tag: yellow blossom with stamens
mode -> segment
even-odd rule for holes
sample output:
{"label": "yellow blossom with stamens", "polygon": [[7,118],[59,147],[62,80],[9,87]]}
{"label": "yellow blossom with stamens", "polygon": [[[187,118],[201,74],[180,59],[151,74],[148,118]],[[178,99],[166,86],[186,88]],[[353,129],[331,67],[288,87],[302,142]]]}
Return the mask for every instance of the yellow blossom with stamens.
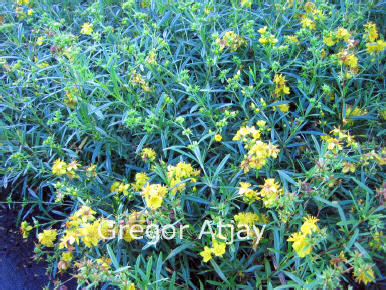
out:
{"label": "yellow blossom with stamens", "polygon": [[354,163],[344,162],[343,164],[344,166],[342,170],[343,173],[346,173],[350,171],[353,173],[356,171],[356,165]]}
{"label": "yellow blossom with stamens", "polygon": [[319,229],[317,225],[315,224],[320,220],[312,216],[308,216],[304,218],[304,222],[301,227],[301,232],[305,234],[312,234],[310,233],[315,232],[319,231]]}
{"label": "yellow blossom with stamens", "polygon": [[315,22],[309,18],[306,17],[301,19],[301,24],[303,28],[307,28],[311,30],[315,30]]}
{"label": "yellow blossom with stamens", "polygon": [[93,31],[93,24],[87,23],[87,22],[82,25],[81,33],[87,35],[91,35]]}
{"label": "yellow blossom with stamens", "polygon": [[135,191],[140,191],[149,179],[149,178],[146,173],[142,172],[137,172],[135,176],[135,183],[132,184],[133,187]]}
{"label": "yellow blossom with stamens", "polygon": [[156,152],[151,148],[145,148],[142,150],[142,154],[141,156],[144,161],[148,161],[153,162],[156,158]]}
{"label": "yellow blossom with stamens", "polygon": [[221,142],[222,138],[223,137],[219,134],[217,134],[214,136],[214,140],[217,142]]}
{"label": "yellow blossom with stamens", "polygon": [[374,281],[375,277],[374,272],[371,265],[365,265],[358,268],[356,266],[354,269],[354,275],[355,279],[358,283],[362,283],[362,281],[365,285],[369,283]]}
{"label": "yellow blossom with stamens", "polygon": [[49,247],[53,247],[54,245],[53,243],[56,239],[57,235],[57,231],[54,229],[50,229],[48,230],[44,230],[43,232],[38,234],[38,239],[41,244],[46,246]]}
{"label": "yellow blossom with stamens", "polygon": [[53,166],[52,167],[52,173],[58,176],[60,176],[66,174],[67,170],[67,166],[66,162],[62,161],[59,157],[59,159],[56,159]]}
{"label": "yellow blossom with stamens", "polygon": [[373,42],[377,40],[379,36],[377,30],[376,24],[375,24],[372,22],[368,22],[367,24],[363,25],[365,27],[365,31],[367,35],[366,34],[367,39],[371,42]]}
{"label": "yellow blossom with stamens", "polygon": [[207,262],[212,259],[212,249],[206,246],[205,246],[203,251],[200,252],[200,254],[202,257],[204,262]]}

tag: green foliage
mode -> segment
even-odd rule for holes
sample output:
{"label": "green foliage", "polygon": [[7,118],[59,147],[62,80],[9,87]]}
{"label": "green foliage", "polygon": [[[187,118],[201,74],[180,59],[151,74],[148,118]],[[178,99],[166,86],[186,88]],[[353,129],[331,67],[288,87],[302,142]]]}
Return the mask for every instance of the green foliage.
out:
{"label": "green foliage", "polygon": [[[32,234],[40,241],[35,250],[37,258],[49,261],[49,274],[60,279],[62,271],[77,274],[79,284],[90,288],[111,286],[143,289],[208,288],[335,288],[383,280],[385,248],[383,231],[386,151],[384,145],[386,111],[384,97],[383,1],[259,1],[127,1],[109,0],[87,1],[19,0],[5,3],[0,12],[0,159],[0,183],[5,191],[1,198],[11,204],[21,204],[19,221],[29,221],[20,226],[24,235]],[[95,228],[104,217],[119,224],[128,219],[140,224],[139,214],[150,224],[186,226],[183,238],[153,240],[147,237],[135,241],[127,234],[122,240],[95,237]],[[208,236],[197,239],[204,221],[208,219],[215,228],[220,222],[237,224],[246,212],[253,214],[252,223],[260,228],[266,225],[259,244],[254,246],[256,236],[248,241],[236,240],[220,254],[222,243]],[[205,246],[211,258],[203,262]]]}

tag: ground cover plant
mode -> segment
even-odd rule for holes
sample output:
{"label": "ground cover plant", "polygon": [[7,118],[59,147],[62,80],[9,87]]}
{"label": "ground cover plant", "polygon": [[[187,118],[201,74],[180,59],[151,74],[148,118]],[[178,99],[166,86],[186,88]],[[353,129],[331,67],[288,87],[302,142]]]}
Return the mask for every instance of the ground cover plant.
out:
{"label": "ground cover plant", "polygon": [[[384,280],[384,215],[386,150],[384,145],[386,110],[384,99],[384,9],[382,1],[356,1],[248,0],[218,1],[17,0],[4,2],[0,12],[0,144],[2,200],[19,209],[17,222],[24,237],[36,242],[35,259],[49,261],[48,272],[59,287],[63,273],[70,273],[81,287],[119,287],[123,289],[187,289],[324,288],[329,289],[381,285]],[[170,240],[156,232],[167,224],[185,233]],[[231,227],[219,228],[220,223],[232,225],[235,231],[250,227],[257,230],[246,230],[247,240],[237,237]],[[153,225],[149,235],[132,231],[133,226]],[[199,235],[204,225],[213,229],[213,235]],[[122,238],[113,238],[121,227]]]}

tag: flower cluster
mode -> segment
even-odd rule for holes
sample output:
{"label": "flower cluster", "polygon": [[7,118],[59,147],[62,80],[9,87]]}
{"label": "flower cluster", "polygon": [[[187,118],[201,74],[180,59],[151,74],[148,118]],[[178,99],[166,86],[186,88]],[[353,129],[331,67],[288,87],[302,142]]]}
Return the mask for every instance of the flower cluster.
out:
{"label": "flower cluster", "polygon": [[294,233],[286,240],[292,242],[293,242],[292,247],[295,250],[299,257],[304,257],[308,255],[312,252],[313,247],[312,234],[320,231],[319,227],[315,224],[319,221],[316,217],[309,216],[305,218],[303,223],[299,232]]}
{"label": "flower cluster", "polygon": [[278,39],[273,35],[271,33],[267,32],[267,26],[263,26],[265,27],[259,29],[258,31],[260,34],[261,35],[258,41],[262,44],[265,45],[274,45],[278,43]]}
{"label": "flower cluster", "polygon": [[378,40],[379,36],[376,25],[372,22],[368,22],[368,23],[364,25],[366,34],[364,36],[367,42],[366,43],[366,48],[368,53],[372,55],[372,54],[381,52],[386,49],[386,44],[384,40],[379,39]]}
{"label": "flower cluster", "polygon": [[253,212],[241,212],[237,214],[233,217],[233,218],[236,223],[237,227],[241,227],[245,225],[251,228],[255,223],[267,223],[267,219],[265,215],[261,215],[261,217],[255,213]]}
{"label": "flower cluster", "polygon": [[238,192],[239,195],[242,196],[244,201],[251,203],[257,200],[262,200],[265,207],[270,208],[276,206],[278,206],[279,198],[283,193],[283,189],[280,187],[279,183],[272,178],[267,178],[269,179],[265,179],[264,183],[261,187],[261,191],[258,191],[251,189],[251,184],[246,182],[240,182],[240,186]]}
{"label": "flower cluster", "polygon": [[49,229],[47,230],[43,230],[43,232],[38,234],[38,239],[41,244],[47,247],[53,247],[54,245],[54,241],[56,240],[57,234],[57,230],[53,229]]}
{"label": "flower cluster", "polygon": [[151,88],[149,84],[141,74],[138,74],[136,70],[134,70],[131,75],[131,82],[133,86],[138,86],[145,92],[150,92],[151,90]]}
{"label": "flower cluster", "polygon": [[175,194],[184,190],[186,186],[184,180],[190,178],[190,182],[196,182],[196,178],[195,177],[199,176],[200,172],[200,170],[194,170],[191,164],[183,162],[179,162],[176,166],[169,165],[167,169],[167,176],[169,181],[169,185],[172,194]]}
{"label": "flower cluster", "polygon": [[125,195],[127,195],[129,194],[129,190],[130,184],[124,183],[120,181],[116,181],[111,185],[110,190],[110,192],[114,193],[121,193]]}
{"label": "flower cluster", "polygon": [[168,191],[167,187],[163,186],[160,184],[146,184],[142,189],[140,193],[143,197],[148,208],[152,209],[150,210],[155,210],[161,207],[163,200],[166,195]]}
{"label": "flower cluster", "polygon": [[247,42],[244,38],[235,33],[235,32],[231,30],[226,32],[225,32],[222,38],[216,38],[216,43],[219,47],[220,51],[224,50],[228,46],[232,52],[236,51],[238,48],[246,44]]}
{"label": "flower cluster", "polygon": [[[136,289],[209,288],[305,287],[338,289],[343,281],[348,288],[376,282],[384,273],[381,258],[386,252],[382,215],[386,198],[384,168],[386,164],[384,82],[383,67],[385,46],[380,6],[364,1],[288,0],[254,1],[162,1],[162,6],[156,1],[61,1],[60,10],[49,1],[15,0],[2,3],[0,17],[1,56],[0,61],[0,185],[10,206],[20,209],[20,235],[36,244],[35,259],[47,261],[47,271],[55,281],[54,287],[62,288],[59,281],[69,274],[76,278],[79,287]],[[207,220],[218,227],[216,238],[198,238]],[[248,239],[235,235],[248,226]],[[228,225],[221,231],[222,220]],[[166,226],[173,225],[175,232]]]}
{"label": "flower cluster", "polygon": [[77,176],[76,175],[75,171],[77,170],[80,165],[76,160],[73,161],[69,163],[68,164],[60,159],[56,159],[52,167],[52,172],[54,175],[61,176],[67,174],[67,175],[69,178],[73,178]]}
{"label": "flower cluster", "polygon": [[212,240],[212,247],[210,248],[206,246],[205,246],[203,251],[199,252],[202,257],[204,262],[207,262],[212,259],[212,255],[216,256],[217,257],[221,257],[225,254],[226,248],[226,243],[224,242],[216,235]]}
{"label": "flower cluster", "polygon": [[354,137],[350,135],[349,131],[340,129],[335,127],[334,129],[330,131],[330,135],[326,135],[321,137],[322,140],[326,141],[328,150],[335,154],[344,148],[345,143],[353,148],[359,147],[357,142],[355,142]]}
{"label": "flower cluster", "polygon": [[156,152],[151,148],[144,148],[142,151],[141,157],[144,161],[148,161],[153,162],[156,158]]}
{"label": "flower cluster", "polygon": [[245,144],[244,146],[248,151],[243,160],[241,164],[241,167],[246,174],[251,168],[259,170],[267,164],[268,157],[277,158],[278,154],[280,151],[277,147],[270,142],[268,144],[261,141],[260,138],[260,131],[255,128],[254,126],[250,127],[246,126],[239,129],[233,139],[235,141],[241,140]]}
{"label": "flower cluster", "polygon": [[279,97],[290,93],[290,89],[286,84],[287,80],[286,82],[285,76],[284,76],[281,74],[275,74],[273,82],[275,83],[274,95],[275,97]]}

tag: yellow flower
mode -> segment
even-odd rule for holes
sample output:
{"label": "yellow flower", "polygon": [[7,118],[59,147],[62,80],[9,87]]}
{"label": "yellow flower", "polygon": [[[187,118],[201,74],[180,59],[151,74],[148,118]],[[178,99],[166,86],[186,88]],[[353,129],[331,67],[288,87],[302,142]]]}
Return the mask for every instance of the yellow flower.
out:
{"label": "yellow flower", "polygon": [[80,229],[80,235],[82,239],[82,241],[85,245],[86,247],[90,247],[97,246],[100,238],[101,238],[99,234],[98,229],[100,224],[99,219],[92,224],[86,223],[88,224],[83,224],[83,228]]}
{"label": "yellow flower", "polygon": [[339,28],[336,32],[335,34],[338,39],[345,39],[343,40],[347,41],[351,35],[348,31],[347,29],[343,28]]}
{"label": "yellow flower", "polygon": [[138,172],[140,173],[136,173],[135,178],[135,184],[133,184],[133,187],[135,191],[140,191],[149,179],[149,178],[146,173],[142,172]]}
{"label": "yellow flower", "polygon": [[50,65],[46,62],[41,62],[43,63],[38,63],[35,65],[39,68],[44,68],[49,66]]}
{"label": "yellow flower", "polygon": [[265,166],[267,162],[267,158],[270,157],[276,158],[278,151],[275,146],[271,144],[267,144],[259,140],[260,136],[260,131],[256,130],[254,126],[250,127],[241,127],[233,138],[236,141],[240,140],[245,143],[246,143],[245,148],[249,149],[248,154],[244,155],[244,159],[240,166],[244,171],[244,173],[248,173],[251,167],[258,170]]}
{"label": "yellow flower", "polygon": [[226,250],[226,243],[224,242],[220,242],[216,238],[212,239],[212,252],[215,256],[219,256],[222,257]]}
{"label": "yellow flower", "polygon": [[29,230],[30,232],[33,228],[27,221],[23,221],[21,224],[20,230],[21,230],[23,238],[25,239],[28,238],[29,234]]}
{"label": "yellow flower", "polygon": [[72,260],[73,256],[74,255],[70,252],[63,252],[61,256],[61,260],[65,261],[66,262],[70,262]]}
{"label": "yellow flower", "polygon": [[[132,212],[130,215],[128,220],[125,225],[123,229],[123,238],[126,242],[130,242],[134,240],[137,236],[141,236],[144,232],[141,232],[141,227],[136,226],[135,228],[136,232],[131,233],[131,228],[135,226],[135,225],[139,225],[143,226],[145,222],[146,221],[143,214],[140,212]],[[143,231],[143,227],[142,226],[142,229]]]}
{"label": "yellow flower", "polygon": [[45,230],[41,233],[39,233],[38,238],[39,242],[43,245],[47,246],[48,247],[53,247],[54,245],[53,243],[56,239],[57,235],[57,231],[54,229],[48,229],[50,230]]}
{"label": "yellow flower", "polygon": [[251,0],[241,0],[240,5],[241,3],[241,7],[247,7],[247,8],[251,7],[253,1]]}
{"label": "yellow flower", "polygon": [[[201,172],[198,170],[194,170],[194,169],[191,164],[183,162],[179,162],[176,166],[169,165],[167,169],[168,170],[167,175],[169,182],[169,187],[171,188],[171,192],[174,196],[177,192],[181,192],[186,188],[185,183],[182,183],[181,181],[190,177],[194,176],[198,176]],[[196,178],[191,178],[191,182],[195,182]]]}
{"label": "yellow flower", "polygon": [[77,103],[77,96],[79,92],[80,91],[76,88],[74,88],[70,90],[66,90],[65,97],[66,95],[66,99],[64,101],[65,104],[69,106],[69,107],[73,109]]}
{"label": "yellow flower", "polygon": [[256,124],[259,128],[260,130],[264,130],[266,126],[266,121],[262,120],[260,120],[256,122]]}
{"label": "yellow flower", "polygon": [[212,249],[208,248],[210,247],[205,246],[203,251],[200,252],[200,254],[202,257],[204,262],[207,262],[212,259]]}
{"label": "yellow flower", "polygon": [[240,182],[240,185],[238,193],[241,196],[247,201],[249,202],[253,202],[254,200],[258,199],[257,193],[254,190],[250,189],[251,185],[250,183],[244,182]]}
{"label": "yellow flower", "polygon": [[261,186],[262,188],[259,194],[262,198],[265,207],[268,208],[273,207],[278,199],[279,196],[283,194],[283,189],[279,186],[281,185],[272,178],[268,178],[270,179],[265,179],[264,185]]}
{"label": "yellow flower", "polygon": [[284,78],[286,77],[281,74],[275,74],[273,82],[276,84],[274,94],[277,97],[285,95],[290,93],[290,89],[289,88],[286,84],[287,80]]}
{"label": "yellow flower", "polygon": [[130,184],[124,184],[124,183],[119,181],[115,181],[111,186],[110,188],[110,192],[123,193],[125,195],[129,194],[128,193],[128,190],[130,186]]}
{"label": "yellow flower", "polygon": [[292,247],[297,253],[300,258],[304,257],[312,252],[312,247],[309,243],[307,239],[307,235],[303,233],[299,232],[295,232],[297,233],[293,233],[287,240],[293,242]]}
{"label": "yellow flower", "polygon": [[237,227],[241,227],[244,225],[250,227],[252,227],[255,223],[259,222],[262,223],[266,223],[267,221],[267,219],[263,214],[261,219],[256,213],[250,212],[241,212],[234,216],[233,219],[235,220]]}
{"label": "yellow flower", "polygon": [[366,36],[370,42],[373,42],[377,40],[379,36],[378,35],[376,24],[375,24],[371,22],[366,23],[368,24],[362,25],[365,27],[365,31],[367,34]]}
{"label": "yellow flower", "polygon": [[382,40],[378,40],[377,42],[373,43],[366,43],[366,48],[368,53],[372,55],[375,52],[379,53],[386,49],[386,42]]}
{"label": "yellow flower", "polygon": [[263,26],[265,27],[258,29],[258,31],[260,34],[264,34],[266,32],[267,28],[267,26]]}
{"label": "yellow flower", "polygon": [[95,164],[90,164],[86,169],[86,173],[87,177],[97,177],[96,166]]}
{"label": "yellow flower", "polygon": [[118,188],[118,192],[121,193],[125,194],[123,195],[128,195],[128,190],[130,185],[128,184],[121,183]]}
{"label": "yellow flower", "polygon": [[112,262],[110,258],[102,257],[100,258],[99,258],[95,260],[97,263],[98,264],[103,268],[102,270],[104,271],[109,269],[110,267],[111,262]]}
{"label": "yellow flower", "polygon": [[155,210],[156,209],[157,209],[161,206],[163,202],[163,198],[161,196],[157,195],[152,195],[148,198],[147,202],[147,206]]}
{"label": "yellow flower", "polygon": [[301,24],[303,28],[307,28],[311,30],[314,30],[315,29],[315,25],[314,21],[313,21],[309,18],[306,17],[301,19]]}
{"label": "yellow flower", "polygon": [[146,57],[146,62],[150,64],[155,65],[157,64],[157,62],[155,58],[156,58],[156,54],[155,51],[151,50],[153,51],[150,51],[150,52],[147,58]]}
{"label": "yellow flower", "polygon": [[346,124],[347,124],[350,126],[354,124],[354,119],[350,118],[351,117],[355,117],[365,115],[368,113],[367,110],[356,107],[353,110],[353,107],[349,105],[346,105],[346,120],[344,120]]}
{"label": "yellow flower", "polygon": [[74,243],[79,244],[79,233],[72,230],[65,230],[65,232],[63,236],[60,240],[59,249],[67,248],[68,249],[73,249],[73,245]]}
{"label": "yellow flower", "polygon": [[328,47],[329,45],[329,47],[334,45],[336,44],[336,40],[332,37],[334,36],[325,36],[323,37],[323,41]]}
{"label": "yellow flower", "polygon": [[214,136],[214,140],[218,142],[221,142],[222,138],[223,137],[219,134],[217,134]]}
{"label": "yellow flower", "polygon": [[116,233],[117,230],[115,226],[114,225],[114,221],[107,219],[98,219],[98,221],[100,224],[100,231],[102,235],[100,237],[103,241],[105,238],[112,237],[113,237],[114,233]]}
{"label": "yellow flower", "polygon": [[153,210],[157,209],[161,206],[163,202],[163,198],[164,198],[167,192],[167,188],[159,184],[147,184],[147,185],[143,187],[142,192],[140,193],[144,198],[147,206]]}
{"label": "yellow flower", "polygon": [[61,249],[65,248],[71,250],[73,249],[73,246],[71,246],[75,243],[79,245],[79,235],[78,231],[70,230],[65,230],[64,233],[63,237],[60,240],[59,249]]}
{"label": "yellow flower", "polygon": [[251,138],[255,140],[256,140],[260,138],[260,131],[255,129],[255,127],[254,126],[250,127],[246,126],[247,127],[242,127],[238,130],[236,134],[233,138],[232,140],[235,141],[239,141],[240,139],[243,143],[244,142],[248,139],[246,138]]}
{"label": "yellow flower", "polygon": [[308,13],[312,13],[315,9],[316,8],[314,3],[312,2],[308,2],[310,1],[306,2],[304,6],[304,10]]}
{"label": "yellow flower", "polygon": [[288,36],[287,37],[288,41],[293,44],[298,44],[299,42],[299,40],[297,36],[295,35],[290,35]]}
{"label": "yellow flower", "polygon": [[327,140],[327,144],[328,150],[330,150],[335,154],[339,151],[343,149],[342,143],[337,139],[335,138],[331,138]]}
{"label": "yellow flower", "polygon": [[87,35],[91,35],[93,31],[93,24],[87,23],[87,22],[82,25],[81,33]]}
{"label": "yellow flower", "polygon": [[267,146],[268,154],[271,157],[276,159],[278,155],[278,154],[280,151],[280,149],[276,148],[279,146],[277,145],[273,145],[270,140]]}
{"label": "yellow flower", "polygon": [[138,84],[142,89],[142,90],[146,92],[150,92],[151,90],[151,89],[148,83],[143,76],[142,76],[136,72],[136,70],[135,69],[132,73],[132,75],[131,82],[133,86],[137,86]]}
{"label": "yellow flower", "polygon": [[354,163],[344,162],[343,164],[344,166],[342,170],[343,173],[346,173],[350,171],[353,173],[356,171],[356,167]]}
{"label": "yellow flower", "polygon": [[78,160],[73,160],[73,161],[69,163],[66,167],[67,172],[67,176],[72,179],[73,178],[75,177],[75,172],[78,168],[81,165],[76,161]]}
{"label": "yellow flower", "polygon": [[280,104],[282,105],[273,106],[273,110],[276,111],[276,107],[277,108],[284,113],[287,113],[289,110],[289,104]]}
{"label": "yellow flower", "polygon": [[229,47],[232,52],[236,51],[236,50],[247,42],[243,37],[241,37],[233,31],[227,31],[221,39],[219,38],[216,39],[216,42],[219,47],[220,51],[222,51],[225,47]]}
{"label": "yellow flower", "polygon": [[258,41],[262,44],[270,44],[275,45],[278,41],[279,40],[275,38],[275,36],[269,33],[267,33],[267,26],[263,26],[265,27],[259,29],[258,31],[261,35],[261,36]]}
{"label": "yellow flower", "polygon": [[74,215],[69,218],[71,220],[76,221],[74,220],[79,220],[84,223],[95,220],[94,214],[95,216],[96,212],[89,207],[85,205],[83,205],[79,210],[74,213]]}
{"label": "yellow flower", "polygon": [[357,68],[358,66],[358,58],[354,55],[356,54],[350,54],[346,56],[343,62],[344,64],[349,66],[351,68]]}
{"label": "yellow flower", "polygon": [[305,220],[302,226],[301,227],[301,232],[305,234],[312,234],[312,232],[316,232],[320,230],[319,229],[317,225],[315,224],[320,220],[312,216],[307,216],[309,217],[305,217]]}
{"label": "yellow flower", "polygon": [[29,5],[30,1],[31,0],[18,0],[16,1],[18,5]]}
{"label": "yellow flower", "polygon": [[261,37],[260,37],[258,41],[262,44],[270,44],[275,45],[278,41],[277,37],[276,39],[272,34],[267,34],[265,35]]}
{"label": "yellow flower", "polygon": [[66,174],[67,168],[67,164],[59,158],[60,159],[55,160],[54,165],[52,167],[52,173],[58,176],[60,176]]}
{"label": "yellow flower", "polygon": [[212,250],[214,255],[216,256],[220,256],[221,258],[225,252],[226,248],[226,244],[224,243],[220,243],[215,246],[214,246]]}
{"label": "yellow flower", "polygon": [[142,150],[142,154],[141,156],[144,161],[148,161],[153,162],[156,158],[156,152],[151,148],[145,148]]}
{"label": "yellow flower", "polygon": [[358,268],[354,268],[354,275],[355,279],[358,283],[362,283],[362,281],[365,285],[370,282],[374,281],[375,277],[373,270],[371,265],[366,265]]}
{"label": "yellow flower", "polygon": [[121,183],[120,181],[117,181],[113,182],[113,183],[110,188],[110,192],[112,193],[114,192],[118,192],[118,187],[119,187]]}

